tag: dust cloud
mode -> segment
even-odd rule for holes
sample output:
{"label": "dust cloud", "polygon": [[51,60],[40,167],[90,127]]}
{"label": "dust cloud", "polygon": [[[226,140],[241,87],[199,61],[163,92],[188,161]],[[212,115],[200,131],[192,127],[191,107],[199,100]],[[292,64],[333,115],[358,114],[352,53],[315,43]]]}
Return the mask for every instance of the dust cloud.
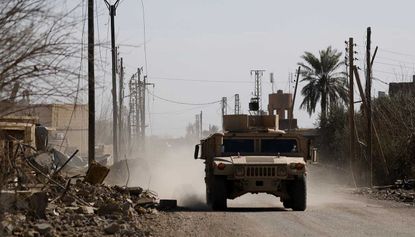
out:
{"label": "dust cloud", "polygon": [[206,208],[205,199],[204,166],[203,160],[195,160],[193,157],[194,147],[192,144],[184,145],[171,145],[167,143],[163,143],[157,142],[157,144],[146,146],[145,155],[132,156],[129,160],[130,175],[129,186],[138,186],[157,192],[159,199],[177,199],[179,206],[191,208],[202,209]]}
{"label": "dust cloud", "polygon": [[[128,186],[139,186],[145,189],[155,191],[160,199],[176,199],[179,206],[194,209],[203,210],[207,209],[205,198],[204,167],[203,160],[197,160],[193,159],[193,144],[187,144],[171,145],[161,142],[146,146],[145,156],[142,152],[135,152],[127,159],[130,175],[128,182]],[[351,188],[351,178],[347,171],[341,170],[321,164],[309,164],[307,168],[307,182],[308,208],[312,208],[316,206],[329,205],[340,203],[354,202],[348,199],[349,195],[345,195],[345,191]],[[247,207],[282,208],[282,204],[279,199],[271,195],[265,194],[246,194],[234,200],[228,200],[228,207]],[[112,184],[124,185],[127,179],[126,168],[114,172],[121,172],[119,176],[124,177],[118,182]]]}

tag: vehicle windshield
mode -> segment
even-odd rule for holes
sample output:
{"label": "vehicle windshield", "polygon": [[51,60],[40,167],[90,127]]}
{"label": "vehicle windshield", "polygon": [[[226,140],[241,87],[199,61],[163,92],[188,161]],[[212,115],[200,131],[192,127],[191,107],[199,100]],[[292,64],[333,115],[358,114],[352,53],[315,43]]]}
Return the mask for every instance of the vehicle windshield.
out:
{"label": "vehicle windshield", "polygon": [[252,139],[224,139],[223,142],[223,152],[230,153],[238,153],[236,152],[245,153],[250,153],[254,152],[254,140]]}
{"label": "vehicle windshield", "polygon": [[294,139],[264,139],[262,140],[261,141],[261,153],[297,153],[298,151],[297,141]]}

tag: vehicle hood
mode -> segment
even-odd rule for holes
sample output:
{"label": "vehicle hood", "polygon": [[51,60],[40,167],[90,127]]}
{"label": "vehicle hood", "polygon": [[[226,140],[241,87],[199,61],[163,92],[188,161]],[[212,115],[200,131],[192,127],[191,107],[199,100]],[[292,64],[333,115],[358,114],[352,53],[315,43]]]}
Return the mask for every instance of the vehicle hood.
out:
{"label": "vehicle hood", "polygon": [[303,163],[305,164],[303,157],[299,157],[275,156],[233,156],[229,157],[217,157],[213,160],[217,161],[228,162],[237,165],[253,164],[254,165],[275,164],[280,164],[299,163]]}

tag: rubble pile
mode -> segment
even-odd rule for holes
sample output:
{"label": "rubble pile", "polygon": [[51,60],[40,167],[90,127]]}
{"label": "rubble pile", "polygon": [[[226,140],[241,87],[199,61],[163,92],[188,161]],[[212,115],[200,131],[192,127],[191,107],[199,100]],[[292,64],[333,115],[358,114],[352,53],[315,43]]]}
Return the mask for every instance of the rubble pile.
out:
{"label": "rubble pile", "polygon": [[139,187],[130,187],[110,186],[102,184],[109,171],[107,167],[94,162],[86,171],[84,165],[78,166],[74,160],[76,152],[71,156],[61,155],[56,151],[57,155],[53,155],[53,151],[40,152],[25,152],[24,147],[19,144],[18,148],[23,151],[13,158],[19,166],[11,165],[9,170],[14,170],[7,176],[7,183],[0,186],[0,236],[101,236],[105,235],[124,236],[150,236],[154,216],[158,214],[157,208],[158,204],[157,195],[153,192],[144,190]]}
{"label": "rubble pile", "polygon": [[16,200],[15,211],[5,212],[0,226],[5,236],[100,236],[104,235],[129,236],[150,236],[150,231],[148,226],[145,222],[150,218],[158,213],[156,209],[157,205],[156,195],[148,191],[143,191],[140,187],[130,188],[115,186],[111,187],[104,185],[92,185],[77,179],[76,183],[63,193],[50,189],[46,191],[35,192],[26,198],[22,199]]}
{"label": "rubble pile", "polygon": [[360,188],[355,191],[355,193],[367,196],[374,199],[383,200],[389,200],[398,202],[402,202],[410,205],[415,206],[415,180],[411,179],[407,180],[397,180],[394,185],[382,186],[375,186],[372,188]]}

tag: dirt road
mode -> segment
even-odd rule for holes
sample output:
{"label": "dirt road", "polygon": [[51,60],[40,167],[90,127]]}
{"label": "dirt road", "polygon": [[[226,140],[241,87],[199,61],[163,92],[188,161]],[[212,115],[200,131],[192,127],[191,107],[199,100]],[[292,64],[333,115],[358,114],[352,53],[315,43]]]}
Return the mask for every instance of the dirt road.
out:
{"label": "dirt road", "polygon": [[348,236],[415,236],[415,208],[399,203],[384,201],[370,200],[362,196],[351,194],[351,191],[344,187],[335,185],[332,179],[327,180],[318,175],[313,176],[313,172],[310,172],[308,186],[309,191],[308,202],[308,209],[304,212],[295,212],[283,208],[281,203],[275,197],[264,195],[250,195],[228,202],[229,210],[225,212],[212,212],[200,206],[196,208],[188,207],[165,215],[155,233],[156,236],[250,236]]}

